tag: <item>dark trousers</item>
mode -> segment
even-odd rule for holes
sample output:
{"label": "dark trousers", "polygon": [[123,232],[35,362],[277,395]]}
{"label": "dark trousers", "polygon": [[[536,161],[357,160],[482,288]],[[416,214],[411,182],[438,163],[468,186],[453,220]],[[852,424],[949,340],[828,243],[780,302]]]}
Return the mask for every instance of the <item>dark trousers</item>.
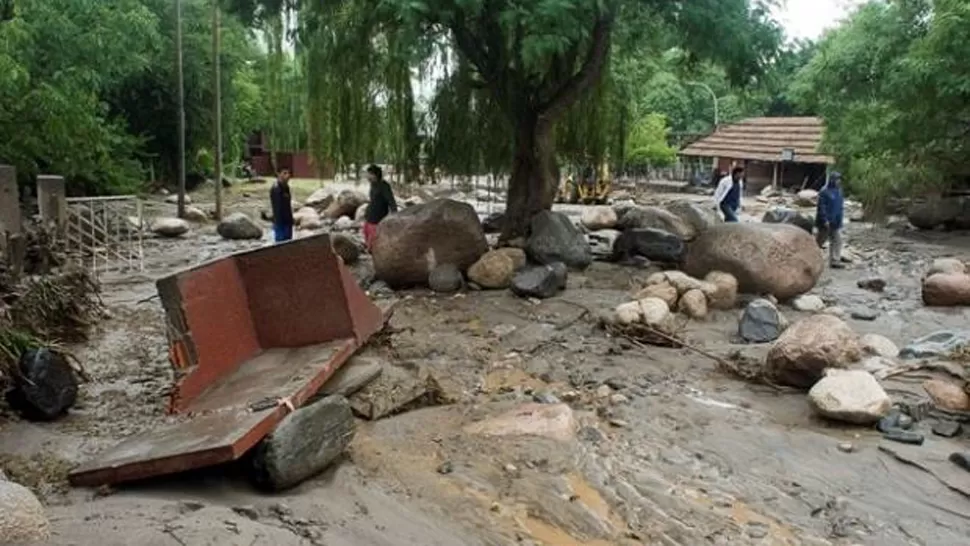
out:
{"label": "dark trousers", "polygon": [[739,221],[736,210],[725,202],[722,201],[720,205],[720,209],[724,216],[724,222],[730,222],[735,223]]}
{"label": "dark trousers", "polygon": [[289,225],[273,224],[274,239],[277,243],[291,240],[293,235],[293,226]]}

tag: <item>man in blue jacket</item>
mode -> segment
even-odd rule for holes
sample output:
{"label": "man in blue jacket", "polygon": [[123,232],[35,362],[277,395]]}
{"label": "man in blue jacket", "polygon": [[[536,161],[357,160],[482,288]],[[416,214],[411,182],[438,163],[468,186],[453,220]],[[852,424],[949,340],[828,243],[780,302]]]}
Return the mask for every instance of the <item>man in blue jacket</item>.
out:
{"label": "man in blue jacket", "polygon": [[290,175],[290,171],[284,168],[279,171],[277,180],[270,190],[270,197],[273,216],[273,229],[275,242],[281,242],[291,240],[293,235],[294,218],[292,208],[291,194],[289,185]]}
{"label": "man in blue jacket", "polygon": [[843,243],[842,238],[842,232],[844,216],[844,200],[841,185],[841,173],[833,172],[829,177],[828,181],[819,193],[816,217],[816,225],[818,229],[816,239],[820,247],[824,247],[826,239],[829,243],[829,259],[830,267],[839,269],[844,267],[841,256]]}

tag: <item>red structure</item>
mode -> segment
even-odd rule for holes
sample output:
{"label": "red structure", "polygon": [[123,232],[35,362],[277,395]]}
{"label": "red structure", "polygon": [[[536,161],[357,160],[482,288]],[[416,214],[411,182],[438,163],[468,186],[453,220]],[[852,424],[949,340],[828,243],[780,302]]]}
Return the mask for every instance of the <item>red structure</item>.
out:
{"label": "red structure", "polygon": [[308,152],[304,151],[272,151],[263,132],[257,132],[252,134],[247,143],[247,154],[256,173],[260,176],[273,176],[280,170],[284,168],[289,169],[293,177],[300,178],[333,178],[335,169],[332,163],[328,162],[319,169]]}
{"label": "red structure", "polygon": [[177,424],[133,437],[71,472],[72,484],[90,486],[147,478],[231,461],[239,458],[266,436],[291,410],[304,404],[366,340],[384,326],[384,313],[370,301],[333,251],[328,235],[320,235],[229,256],[158,280],[157,285],[170,328],[170,356],[177,375],[169,403],[169,412],[186,417]]}

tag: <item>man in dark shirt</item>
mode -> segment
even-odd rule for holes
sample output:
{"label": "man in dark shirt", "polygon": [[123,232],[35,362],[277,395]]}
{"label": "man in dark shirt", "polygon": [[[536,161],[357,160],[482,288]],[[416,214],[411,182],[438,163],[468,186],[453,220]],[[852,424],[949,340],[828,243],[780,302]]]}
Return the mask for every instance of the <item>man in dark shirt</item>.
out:
{"label": "man in dark shirt", "polygon": [[371,249],[377,233],[377,226],[388,214],[397,212],[398,208],[391,186],[384,180],[381,168],[376,165],[370,165],[366,170],[368,179],[370,183],[370,200],[365,212],[365,222],[362,227],[366,248]]}
{"label": "man in dark shirt", "polygon": [[270,190],[270,197],[273,215],[273,227],[275,242],[281,242],[292,239],[294,220],[293,216],[291,196],[289,184],[290,177],[290,173],[288,169],[280,169],[277,180]]}

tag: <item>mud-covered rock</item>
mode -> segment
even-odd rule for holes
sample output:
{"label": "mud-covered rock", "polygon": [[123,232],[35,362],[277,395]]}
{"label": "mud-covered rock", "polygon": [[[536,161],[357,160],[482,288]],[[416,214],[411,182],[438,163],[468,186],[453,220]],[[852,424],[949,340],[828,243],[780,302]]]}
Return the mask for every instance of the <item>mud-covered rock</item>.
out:
{"label": "mud-covered rock", "polygon": [[616,212],[611,207],[605,206],[595,206],[585,208],[582,213],[580,223],[588,229],[594,231],[605,229],[611,229],[616,226],[618,219]]}
{"label": "mud-covered rock", "polygon": [[820,296],[811,294],[803,294],[793,299],[791,303],[796,310],[804,312],[820,312],[827,306]]}
{"label": "mud-covered rock", "polygon": [[40,421],[51,421],[63,415],[76,403],[78,391],[78,378],[64,354],[45,348],[27,349],[21,356],[17,364],[18,374],[13,378],[12,387],[5,393],[9,406],[28,419]]}
{"label": "mud-covered rock", "polygon": [[924,279],[922,283],[922,301],[929,306],[970,306],[970,275],[963,273],[937,273]]}
{"label": "mud-covered rock", "polygon": [[639,302],[634,301],[619,304],[614,311],[614,320],[618,323],[624,325],[628,325],[640,322],[642,318],[642,312]]}
{"label": "mud-covered rock", "polygon": [[220,222],[217,228],[217,232],[221,237],[231,240],[248,240],[261,239],[263,236],[263,230],[257,223],[244,213],[240,212],[236,212],[231,214]]}
{"label": "mud-covered rock", "polygon": [[634,299],[639,300],[646,298],[658,298],[664,301],[671,308],[675,306],[679,298],[679,294],[676,288],[668,282],[665,281],[661,283],[651,284],[644,287],[635,294]]}
{"label": "mud-covered rock", "polygon": [[689,226],[693,233],[693,238],[715,225],[722,222],[721,217],[709,208],[705,207],[698,203],[685,199],[681,199],[666,204],[665,207],[668,211],[678,217]]}
{"label": "mud-covered rock", "polygon": [[378,234],[371,251],[373,257],[376,279],[382,280],[394,288],[427,284],[429,273],[440,263],[450,263],[463,270],[471,266],[489,249],[478,216],[470,205],[447,199],[440,199],[405,209],[396,214],[386,217],[378,226]]}
{"label": "mud-covered rock", "polygon": [[321,210],[325,209],[331,205],[335,199],[335,197],[332,190],[328,188],[319,188],[312,193],[305,203],[306,207],[311,207],[317,210]]}
{"label": "mud-covered rock", "polygon": [[290,488],[319,473],[336,461],[348,446],[355,433],[355,422],[351,408],[346,398],[339,396],[329,396],[309,405],[300,408],[284,418],[276,428],[255,447],[251,460],[253,481],[260,488],[271,491],[280,491]]}
{"label": "mud-covered rock", "polygon": [[12,545],[46,543],[50,538],[50,526],[43,507],[37,498],[29,489],[13,482],[0,479],[0,544],[7,544]]}
{"label": "mud-covered rock", "polygon": [[803,207],[813,207],[817,205],[819,196],[818,190],[806,189],[798,192],[796,195],[795,201],[796,205]]}
{"label": "mud-covered rock", "polygon": [[956,224],[964,213],[964,204],[962,198],[940,198],[936,197],[925,201],[912,204],[907,211],[907,218],[912,225],[918,229],[925,230],[931,230],[938,227]]}
{"label": "mud-covered rock", "polygon": [[361,254],[361,248],[353,239],[346,235],[340,234],[333,234],[330,236],[331,244],[335,253],[342,258],[345,264],[349,265],[353,265],[358,261]]}
{"label": "mud-covered rock", "polygon": [[684,293],[680,298],[678,305],[678,311],[693,319],[702,319],[706,318],[708,313],[707,298],[701,290],[697,289],[692,289]]}
{"label": "mud-covered rock", "polygon": [[200,208],[193,206],[187,206],[185,209],[185,213],[183,217],[186,220],[193,223],[204,223],[208,221],[208,214]]}
{"label": "mud-covered rock", "polygon": [[161,237],[172,238],[180,237],[189,232],[191,226],[187,220],[178,218],[158,218],[151,224],[151,231],[156,235]]}
{"label": "mud-covered rock", "polygon": [[811,387],[808,394],[809,403],[818,414],[826,418],[861,425],[870,425],[877,422],[890,411],[893,402],[872,374],[863,370],[851,370],[829,369],[822,378]]}
{"label": "mud-covered rock", "polygon": [[712,271],[720,271],[732,274],[737,279],[742,292],[758,294],[771,294],[780,300],[787,300],[810,290],[814,287],[824,268],[824,257],[813,237],[799,228],[785,224],[725,223],[710,228],[689,245],[683,269],[692,276],[702,278]]}
{"label": "mud-covered rock", "polygon": [[434,291],[439,293],[448,294],[460,291],[464,285],[464,280],[460,269],[453,264],[439,264],[429,273],[428,286]]}
{"label": "mud-covered rock", "polygon": [[343,190],[337,196],[326,208],[324,212],[324,216],[336,220],[345,216],[351,218],[355,216],[358,209],[361,205],[368,203],[369,199],[367,195],[353,190]]}
{"label": "mud-covered rock", "polygon": [[826,368],[844,368],[861,359],[862,352],[858,337],[854,331],[840,319],[831,315],[819,314],[799,320],[785,330],[769,351],[766,362],[767,375],[778,384],[800,388],[809,388],[821,378]]}
{"label": "mud-covered rock", "polygon": [[926,276],[928,277],[939,273],[950,274],[963,274],[967,272],[965,263],[959,259],[953,258],[938,258],[933,261]]}
{"label": "mud-covered rock", "polygon": [[653,297],[641,298],[638,302],[643,322],[648,325],[655,326],[664,324],[670,314],[670,309],[666,302],[658,298]]}
{"label": "mud-covered rock", "polygon": [[767,343],[775,340],[781,335],[785,328],[785,320],[775,304],[766,299],[755,299],[748,304],[742,314],[739,323],[739,337],[744,341],[750,343]]}
{"label": "mud-covered rock", "polygon": [[626,230],[620,233],[613,245],[612,260],[617,261],[629,260],[637,256],[641,256],[655,262],[674,264],[678,264],[681,260],[686,249],[684,242],[681,238],[669,232],[652,228],[637,228]]}
{"label": "mud-covered rock", "polygon": [[762,218],[762,223],[779,224],[787,224],[794,225],[810,233],[814,231],[814,217],[805,215],[793,209],[782,207],[775,207],[765,212]]}
{"label": "mud-covered rock", "polygon": [[468,433],[487,436],[538,436],[567,442],[575,439],[577,424],[576,419],[571,408],[565,404],[549,404],[529,403],[501,415],[470,424],[465,429]]}
{"label": "mud-covered rock", "polygon": [[524,251],[516,248],[502,248],[487,252],[467,270],[467,274],[470,281],[485,289],[499,289],[508,287],[516,271],[525,265],[526,259]]}
{"label": "mud-covered rock", "polygon": [[555,263],[548,265],[528,266],[516,273],[511,282],[511,291],[521,297],[533,297],[543,299],[553,297],[561,290],[565,288],[568,276],[568,269],[563,263]]}
{"label": "mud-covered rock", "polygon": [[704,281],[714,286],[714,293],[708,295],[708,304],[711,309],[716,309],[725,310],[734,308],[737,303],[738,291],[738,283],[736,278],[731,274],[719,271],[712,271],[705,276]]}
{"label": "mud-covered rock", "polygon": [[937,407],[941,409],[952,411],[966,411],[970,410],[970,396],[963,387],[954,383],[940,379],[931,379],[924,382],[922,386]]}
{"label": "mud-covered rock", "polygon": [[504,227],[505,214],[500,212],[489,214],[482,222],[485,233],[498,233],[502,231]]}
{"label": "mud-covered rock", "polygon": [[877,334],[865,334],[859,339],[864,353],[887,358],[896,358],[899,354],[899,348],[890,340],[884,336]]}
{"label": "mud-covered rock", "polygon": [[530,259],[539,264],[563,263],[569,268],[582,270],[587,268],[592,262],[592,250],[586,238],[567,216],[561,213],[549,211],[542,211],[533,218],[531,224],[531,232],[526,244],[526,251]]}
{"label": "mud-covered rock", "polygon": [[640,229],[649,228],[661,230],[675,235],[685,241],[691,240],[698,235],[697,231],[683,219],[663,208],[651,206],[645,207],[634,206],[623,211],[618,220],[617,227],[621,230]]}

